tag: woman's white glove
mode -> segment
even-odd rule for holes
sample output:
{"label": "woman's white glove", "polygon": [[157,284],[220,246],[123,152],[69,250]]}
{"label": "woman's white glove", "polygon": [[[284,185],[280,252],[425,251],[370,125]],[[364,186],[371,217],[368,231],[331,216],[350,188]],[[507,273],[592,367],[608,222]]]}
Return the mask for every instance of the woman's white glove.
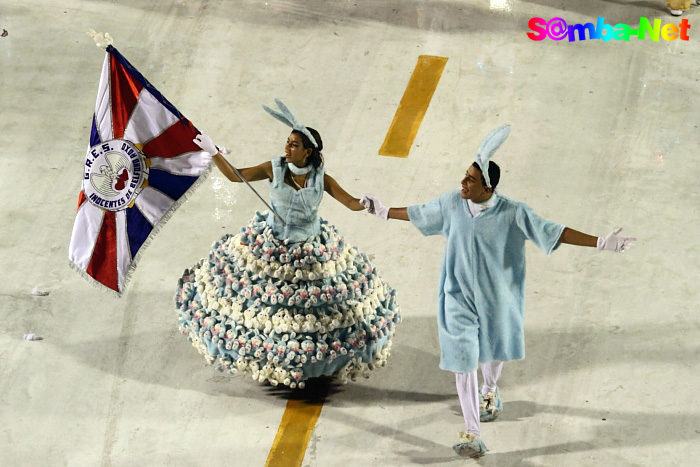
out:
{"label": "woman's white glove", "polygon": [[210,154],[212,157],[219,153],[218,148],[214,144],[212,140],[208,135],[202,133],[197,135],[192,141],[204,151]]}
{"label": "woman's white glove", "polygon": [[622,228],[618,228],[604,237],[599,237],[597,243],[597,250],[607,250],[622,253],[628,250],[634,246],[633,242],[637,239],[633,237],[620,236],[618,235]]}
{"label": "woman's white glove", "polygon": [[373,214],[387,221],[390,208],[383,205],[379,199],[375,196],[371,194],[367,193],[361,198],[360,203],[370,214]]}

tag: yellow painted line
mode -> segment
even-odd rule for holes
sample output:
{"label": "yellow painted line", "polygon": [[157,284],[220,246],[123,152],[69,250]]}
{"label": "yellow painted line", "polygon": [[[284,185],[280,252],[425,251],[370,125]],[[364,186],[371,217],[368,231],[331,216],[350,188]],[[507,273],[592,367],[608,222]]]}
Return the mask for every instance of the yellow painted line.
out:
{"label": "yellow painted line", "polygon": [[301,400],[289,400],[284,413],[271,450],[266,462],[266,467],[297,467],[301,466],[310,438],[323,406],[323,402],[309,402]]}
{"label": "yellow painted line", "polygon": [[[419,56],[418,62],[410,79],[379,154],[397,157],[406,157],[409,152],[447,61],[446,57],[426,56]],[[266,462],[266,467],[301,467],[313,430],[322,410],[325,397],[329,390],[327,382],[320,382],[314,390],[307,384],[306,393],[312,397],[305,400],[289,399],[274,441]]]}
{"label": "yellow painted line", "polygon": [[435,56],[420,55],[416,66],[405,91],[383,144],[379,151],[379,155],[398,157],[407,157],[441,76],[448,58]]}

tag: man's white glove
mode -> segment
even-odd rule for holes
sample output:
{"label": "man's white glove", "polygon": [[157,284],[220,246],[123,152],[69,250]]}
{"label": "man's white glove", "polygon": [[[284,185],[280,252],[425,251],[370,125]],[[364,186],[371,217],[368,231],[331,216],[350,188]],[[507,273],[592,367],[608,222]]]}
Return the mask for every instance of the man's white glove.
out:
{"label": "man's white glove", "polygon": [[618,228],[604,237],[599,237],[597,243],[597,250],[607,250],[622,253],[628,250],[634,246],[633,242],[637,239],[633,237],[620,236],[618,235],[622,228]]}
{"label": "man's white glove", "polygon": [[204,151],[210,154],[213,158],[219,152],[218,148],[214,144],[212,140],[208,135],[202,133],[197,135],[192,141]]}
{"label": "man's white glove", "polygon": [[383,205],[379,199],[375,196],[371,194],[367,193],[361,198],[360,203],[370,214],[373,214],[387,221],[390,208]]}

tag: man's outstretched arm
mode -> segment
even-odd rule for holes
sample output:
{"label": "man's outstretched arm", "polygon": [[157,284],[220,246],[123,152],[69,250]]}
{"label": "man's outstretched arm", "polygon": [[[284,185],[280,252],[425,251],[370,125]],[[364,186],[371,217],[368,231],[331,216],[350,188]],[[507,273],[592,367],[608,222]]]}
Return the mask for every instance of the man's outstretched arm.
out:
{"label": "man's outstretched arm", "polygon": [[393,219],[408,221],[410,221],[407,211],[407,207],[402,207],[400,208],[389,208],[388,217],[388,218]]}
{"label": "man's outstretched arm", "polygon": [[406,207],[392,208],[383,205],[379,199],[375,196],[370,194],[365,194],[360,201],[360,204],[366,208],[369,213],[377,216],[385,220],[392,219],[410,221]]}
{"label": "man's outstretched arm", "polygon": [[566,227],[565,228],[560,237],[559,242],[578,246],[597,247],[598,237],[592,236],[576,230]]}
{"label": "man's outstretched arm", "polygon": [[618,235],[623,228],[616,229],[605,237],[595,237],[566,227],[559,238],[559,242],[573,245],[591,247],[595,247],[599,250],[607,250],[621,253],[627,251],[633,246],[637,238]]}

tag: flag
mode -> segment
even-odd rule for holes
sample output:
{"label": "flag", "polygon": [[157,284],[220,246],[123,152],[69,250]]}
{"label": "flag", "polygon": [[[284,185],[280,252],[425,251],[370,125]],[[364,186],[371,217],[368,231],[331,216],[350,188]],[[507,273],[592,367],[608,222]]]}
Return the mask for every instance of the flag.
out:
{"label": "flag", "polygon": [[111,45],[106,48],[106,55],[99,85],[89,144],[84,165],[83,179],[69,249],[69,264],[84,276],[121,295],[146,246],[160,228],[201,181],[205,180],[210,168],[211,157],[191,141],[200,132]]}

